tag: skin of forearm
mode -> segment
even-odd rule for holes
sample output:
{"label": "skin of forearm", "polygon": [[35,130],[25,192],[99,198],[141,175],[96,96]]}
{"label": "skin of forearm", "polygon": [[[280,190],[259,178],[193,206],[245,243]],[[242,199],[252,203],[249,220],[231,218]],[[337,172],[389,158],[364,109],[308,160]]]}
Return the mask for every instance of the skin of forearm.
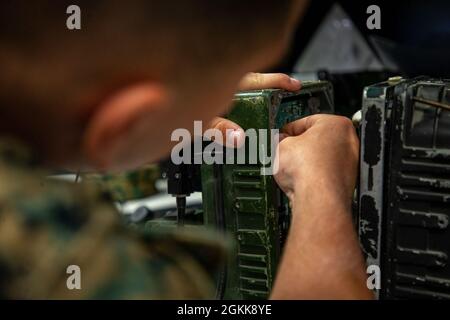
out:
{"label": "skin of forearm", "polygon": [[303,189],[295,192],[291,198],[292,214],[291,228],[285,248],[271,299],[372,299],[373,295],[366,286],[367,276],[365,272],[365,265],[351,217],[351,199],[345,199],[340,190],[332,190],[326,187],[312,190]]}

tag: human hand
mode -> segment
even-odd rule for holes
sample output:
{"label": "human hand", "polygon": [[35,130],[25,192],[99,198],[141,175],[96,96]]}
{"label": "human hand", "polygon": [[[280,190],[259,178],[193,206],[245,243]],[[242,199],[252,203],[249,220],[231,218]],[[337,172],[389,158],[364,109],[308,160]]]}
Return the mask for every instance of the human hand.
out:
{"label": "human hand", "polygon": [[316,190],[311,192],[331,191],[343,201],[349,204],[354,192],[357,175],[357,168],[359,160],[359,140],[351,121],[343,117],[328,115],[315,115],[290,123],[284,127],[281,134],[283,139],[280,143],[277,155],[279,162],[279,169],[275,177],[279,185],[292,201],[296,193],[304,193],[309,186],[313,186]]}
{"label": "human hand", "polygon": [[[260,73],[249,73],[240,81],[238,88],[239,91],[244,91],[268,89],[283,89],[289,91],[297,91],[301,89],[301,82],[292,78],[285,74],[279,73],[264,74]],[[227,119],[220,117],[216,117],[211,123],[209,127],[221,131],[225,140],[225,145],[229,147],[239,147],[245,142],[245,135],[243,129],[235,123]]]}
{"label": "human hand", "polygon": [[314,115],[289,124],[283,130],[283,136],[278,148],[279,167],[275,177],[279,185],[289,196],[291,203],[292,216],[289,233],[284,249],[284,255],[281,262],[272,294],[272,299],[373,299],[373,295],[366,285],[367,277],[364,260],[352,220],[351,201],[354,191],[357,174],[359,142],[351,121],[346,118],[328,115]]}

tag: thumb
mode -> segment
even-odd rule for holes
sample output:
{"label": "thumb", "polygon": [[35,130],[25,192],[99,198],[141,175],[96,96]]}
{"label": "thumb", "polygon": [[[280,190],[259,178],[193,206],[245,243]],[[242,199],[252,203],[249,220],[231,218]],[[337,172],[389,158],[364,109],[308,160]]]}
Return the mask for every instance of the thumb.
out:
{"label": "thumb", "polygon": [[222,134],[225,147],[233,147],[240,148],[244,144],[245,140],[245,132],[240,126],[233,122],[225,118],[217,117],[212,121],[210,125],[210,129],[214,129],[219,130]]}
{"label": "thumb", "polygon": [[304,133],[317,123],[320,119],[322,115],[314,115],[312,116],[306,117],[296,121],[289,123],[283,127],[282,132],[283,133],[289,136],[298,136]]}

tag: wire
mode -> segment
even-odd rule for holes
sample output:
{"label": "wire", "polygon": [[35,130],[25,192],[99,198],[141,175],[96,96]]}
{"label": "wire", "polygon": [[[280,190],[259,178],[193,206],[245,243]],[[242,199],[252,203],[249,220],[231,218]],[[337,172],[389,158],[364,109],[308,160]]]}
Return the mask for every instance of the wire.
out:
{"label": "wire", "polygon": [[76,174],[75,181],[75,183],[78,183],[79,181],[81,170],[79,169]]}

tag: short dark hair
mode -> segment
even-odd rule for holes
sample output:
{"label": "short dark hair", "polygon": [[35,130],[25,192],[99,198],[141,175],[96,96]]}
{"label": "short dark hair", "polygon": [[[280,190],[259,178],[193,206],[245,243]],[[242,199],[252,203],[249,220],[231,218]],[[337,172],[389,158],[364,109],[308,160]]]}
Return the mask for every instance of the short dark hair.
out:
{"label": "short dark hair", "polygon": [[[42,49],[55,50],[63,48],[72,42],[79,44],[81,40],[86,40],[84,47],[77,47],[88,51],[80,54],[90,55],[101,54],[105,56],[140,50],[160,50],[160,57],[177,52],[188,57],[190,61],[197,61],[203,62],[210,57],[218,60],[236,51],[235,48],[245,46],[253,49],[279,34],[291,16],[293,3],[303,2],[299,0],[203,0],[181,1],[159,0],[133,0],[125,2],[121,0],[60,0],[56,1],[46,0],[7,0],[2,2],[2,9],[0,13],[0,46],[6,46],[23,52],[31,58]],[[82,13],[82,31],[68,31],[66,27],[66,8],[73,4],[79,5]],[[106,53],[102,50],[114,50]]]}

